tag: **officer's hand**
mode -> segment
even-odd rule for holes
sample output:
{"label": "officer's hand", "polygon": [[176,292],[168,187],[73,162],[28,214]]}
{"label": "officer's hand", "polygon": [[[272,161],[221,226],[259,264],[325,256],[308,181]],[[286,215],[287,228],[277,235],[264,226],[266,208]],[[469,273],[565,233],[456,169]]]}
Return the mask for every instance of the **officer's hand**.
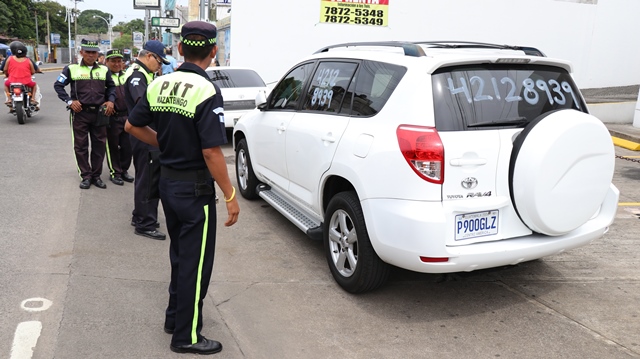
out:
{"label": "officer's hand", "polygon": [[106,106],[106,110],[105,113],[107,116],[111,116],[112,115],[116,112],[114,106],[113,102],[109,101],[108,101],[103,104],[104,105]]}
{"label": "officer's hand", "polygon": [[69,106],[73,111],[77,113],[82,111],[82,107],[81,103],[77,100],[73,100],[72,104]]}
{"label": "officer's hand", "polygon": [[234,197],[231,201],[227,202],[226,201],[226,205],[228,213],[228,220],[223,224],[227,227],[231,226],[237,222],[240,210],[236,195]]}

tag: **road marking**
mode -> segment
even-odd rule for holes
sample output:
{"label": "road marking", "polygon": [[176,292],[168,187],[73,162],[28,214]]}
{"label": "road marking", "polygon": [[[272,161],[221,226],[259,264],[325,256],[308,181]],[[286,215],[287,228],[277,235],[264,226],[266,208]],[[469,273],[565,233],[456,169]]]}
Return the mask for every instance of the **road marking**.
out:
{"label": "road marking", "polygon": [[41,322],[37,321],[20,322],[16,329],[12,346],[11,351],[10,359],[28,359],[32,358],[33,352],[41,332],[42,326]]}
{"label": "road marking", "polygon": [[31,298],[24,300],[21,304],[21,308],[28,312],[35,312],[44,311],[50,308],[53,303],[49,300],[44,298]]}
{"label": "road marking", "polygon": [[619,205],[617,206],[640,206],[640,202],[621,202],[617,204]]}

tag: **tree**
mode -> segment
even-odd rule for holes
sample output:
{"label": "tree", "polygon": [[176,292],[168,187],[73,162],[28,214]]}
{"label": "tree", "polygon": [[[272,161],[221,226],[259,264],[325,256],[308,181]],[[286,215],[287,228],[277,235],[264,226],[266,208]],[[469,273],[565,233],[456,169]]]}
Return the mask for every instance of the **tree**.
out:
{"label": "tree", "polygon": [[112,48],[121,50],[127,48],[131,49],[133,47],[133,43],[132,36],[130,33],[123,33],[121,37],[118,38],[113,41]]}
{"label": "tree", "polygon": [[122,22],[120,22],[116,25],[113,28],[114,31],[120,32],[124,34],[132,34],[132,32],[144,32],[144,21],[141,19],[135,19],[131,21],[126,23]]}
{"label": "tree", "polygon": [[11,37],[16,37],[25,40],[35,40],[35,18],[30,10],[33,8],[33,0],[3,0],[0,4],[0,28],[5,29],[7,35]]}
{"label": "tree", "polygon": [[[46,43],[47,32],[46,15],[47,11],[49,13],[50,31],[52,33],[57,33],[61,34],[61,46],[68,46],[67,37],[63,35],[68,34],[68,25],[65,21],[66,12],[66,8],[57,2],[53,1],[35,2],[35,9],[38,15],[38,34],[42,43]],[[35,28],[34,30],[34,38],[35,36]]]}
{"label": "tree", "polygon": [[83,11],[78,17],[78,34],[87,34],[91,33],[106,34],[108,33],[108,27],[106,21],[96,16],[100,16],[108,21],[113,17],[111,14],[103,12],[99,10],[94,10],[92,9]]}

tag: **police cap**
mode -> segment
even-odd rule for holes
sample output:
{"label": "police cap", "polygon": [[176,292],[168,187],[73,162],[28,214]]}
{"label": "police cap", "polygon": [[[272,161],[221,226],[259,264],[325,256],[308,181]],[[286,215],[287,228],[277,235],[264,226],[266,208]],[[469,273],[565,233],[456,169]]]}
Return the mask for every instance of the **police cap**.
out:
{"label": "police cap", "polygon": [[111,49],[107,51],[106,56],[105,58],[108,59],[113,57],[113,58],[117,57],[122,58],[124,57],[121,51],[117,49]]}
{"label": "police cap", "polygon": [[82,39],[81,42],[81,49],[85,51],[94,51],[98,52],[99,51],[99,47],[97,41]]}
{"label": "police cap", "polygon": [[[200,21],[191,21],[184,24],[181,30],[181,43],[191,46],[198,46],[202,47],[216,44],[217,29],[214,25],[206,22]],[[191,40],[186,37],[190,35],[198,35],[203,36],[206,40]]]}

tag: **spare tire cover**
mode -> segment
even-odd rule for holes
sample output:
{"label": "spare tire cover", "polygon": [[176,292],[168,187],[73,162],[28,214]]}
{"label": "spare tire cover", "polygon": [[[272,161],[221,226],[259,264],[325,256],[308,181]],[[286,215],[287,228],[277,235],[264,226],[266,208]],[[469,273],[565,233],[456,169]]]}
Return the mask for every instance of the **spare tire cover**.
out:
{"label": "spare tire cover", "polygon": [[559,110],[542,115],[530,123],[515,139],[510,161],[509,180],[512,202],[523,223],[533,231],[552,236],[563,235],[581,226],[593,216],[603,202],[612,180],[615,164],[615,153],[612,140],[606,127],[597,117],[574,110]]}

